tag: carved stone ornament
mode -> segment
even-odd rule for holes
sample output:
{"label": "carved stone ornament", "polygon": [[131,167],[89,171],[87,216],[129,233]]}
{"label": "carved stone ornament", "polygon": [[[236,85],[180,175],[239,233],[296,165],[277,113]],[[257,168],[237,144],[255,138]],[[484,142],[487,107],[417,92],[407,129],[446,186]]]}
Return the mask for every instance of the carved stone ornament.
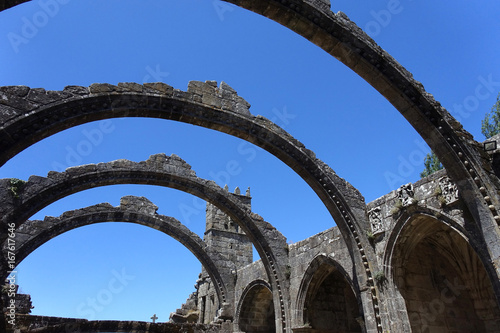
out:
{"label": "carved stone ornament", "polygon": [[413,185],[412,183],[407,183],[409,184],[403,185],[397,190],[397,197],[401,202],[403,207],[406,207],[415,203],[417,202],[414,198],[414,194]]}
{"label": "carved stone ornament", "polygon": [[439,186],[441,189],[441,195],[445,200],[446,204],[450,204],[457,201],[459,197],[457,186],[447,177],[441,177],[438,182]]}
{"label": "carved stone ornament", "polygon": [[368,212],[369,222],[370,220],[371,229],[373,234],[377,234],[385,231],[386,229],[384,224],[382,220],[381,211],[380,207],[376,207]]}

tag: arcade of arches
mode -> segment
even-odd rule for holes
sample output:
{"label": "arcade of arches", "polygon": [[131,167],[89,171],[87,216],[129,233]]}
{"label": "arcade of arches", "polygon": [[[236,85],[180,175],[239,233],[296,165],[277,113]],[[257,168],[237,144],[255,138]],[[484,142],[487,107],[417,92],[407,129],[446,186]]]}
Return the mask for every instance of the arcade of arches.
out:
{"label": "arcade of arches", "polygon": [[[317,44],[360,75],[391,102],[407,119],[436,153],[446,168],[413,184],[404,184],[397,190],[367,204],[354,187],[338,176],[301,143],[269,120],[251,115],[248,103],[225,83],[190,82],[186,93],[162,83],[146,84],[123,83],[118,85],[98,84],[87,87],[69,86],[59,93],[21,86],[0,88],[0,161],[4,163],[28,146],[64,129],[99,119],[140,116],[182,121],[228,133],[265,149],[289,166],[307,182],[326,206],[337,226],[291,245],[270,223],[251,211],[250,194],[231,193],[212,182],[199,178],[179,156],[159,154],[139,163],[122,160],[78,167],[21,182],[10,179],[0,180],[3,254],[0,263],[3,278],[7,276],[7,226],[14,226],[22,241],[16,251],[21,259],[52,237],[86,224],[108,221],[130,221],[162,230],[191,250],[203,265],[195,290],[171,317],[172,323],[98,322],[68,318],[40,318],[29,314],[30,300],[28,295],[16,295],[17,327],[9,326],[9,295],[2,294],[5,315],[1,324],[8,331],[34,329],[38,332],[61,332],[70,327],[73,331],[98,332],[105,326],[107,331],[174,332],[188,328],[193,332],[370,332],[500,332],[500,218],[498,149],[486,151],[406,71],[342,14],[332,14],[328,0],[243,0],[229,1],[281,23]],[[168,186],[198,196],[208,202],[205,238],[201,240],[175,219],[157,214],[155,205],[145,198],[124,197],[119,208],[101,204],[40,221],[29,221],[28,217],[56,200],[91,187],[126,183]],[[2,1],[0,9],[6,9],[24,1]],[[263,259],[252,261],[252,243]]]}

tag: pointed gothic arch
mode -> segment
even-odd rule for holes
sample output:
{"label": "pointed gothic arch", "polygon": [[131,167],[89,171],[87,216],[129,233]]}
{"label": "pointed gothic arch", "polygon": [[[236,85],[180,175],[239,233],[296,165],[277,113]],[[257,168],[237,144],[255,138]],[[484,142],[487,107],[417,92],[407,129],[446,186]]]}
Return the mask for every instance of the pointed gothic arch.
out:
{"label": "pointed gothic arch", "polygon": [[236,312],[236,323],[238,327],[242,332],[255,333],[271,333],[276,332],[276,326],[273,299],[271,286],[266,281],[260,280],[255,280],[248,285],[243,292]]}
{"label": "pointed gothic arch", "polygon": [[[352,69],[373,86],[397,108],[428,143],[448,169],[453,180],[462,191],[464,200],[487,244],[497,244],[499,240],[498,227],[500,220],[498,195],[495,187],[499,184],[495,175],[486,173],[490,164],[487,159],[468,133],[462,130],[459,125],[410,74],[342,13],[334,14],[329,10],[329,1],[295,0],[231,0],[231,2],[272,19],[290,28],[318,45]],[[333,198],[333,205],[338,205],[334,216],[345,222],[339,223],[343,231],[344,235],[348,235],[346,242],[358,245],[359,249],[366,252],[370,261],[375,264],[361,228],[356,224],[365,220],[352,207],[343,196],[335,196],[340,198],[339,203]],[[499,247],[488,247],[492,259],[498,261],[500,251]],[[18,0],[7,0],[2,3],[4,9],[26,1]],[[325,185],[327,192],[323,194],[328,198],[328,181]],[[15,136],[6,136],[7,140],[15,139]],[[7,112],[13,111],[7,107]],[[357,251],[353,245],[353,252]],[[347,214],[342,216],[344,210]]]}
{"label": "pointed gothic arch", "polygon": [[[412,75],[342,12],[334,13],[330,10],[330,0],[225,0],[225,1],[259,14],[279,23],[314,43],[362,77],[392,104],[408,121],[422,137],[436,154],[445,167],[449,170],[449,176],[466,195],[465,201],[476,222],[491,241],[498,242],[499,238],[496,231],[500,222],[500,200],[495,188],[499,180],[483,170],[490,164],[480,159],[486,155],[477,147],[471,135],[463,129],[460,125],[424,88],[422,84],[414,79]],[[0,6],[0,11],[28,1],[28,0],[6,0]],[[494,202],[491,210],[483,199],[487,197]],[[500,257],[500,250],[492,249],[495,258]]]}
{"label": "pointed gothic arch", "polygon": [[307,327],[313,332],[364,332],[364,321],[361,302],[358,288],[340,264],[325,254],[320,254],[313,259],[308,266],[302,279],[294,311],[295,312],[294,323],[294,327]]}
{"label": "pointed gothic arch", "polygon": [[386,271],[389,283],[393,283],[404,301],[412,332],[424,332],[429,329],[462,332],[494,332],[500,319],[500,312],[491,278],[491,271],[486,268],[481,258],[461,231],[462,227],[446,218],[439,219],[430,214],[416,212],[403,218],[404,222],[392,238],[396,240],[386,248],[385,259]]}
{"label": "pointed gothic arch", "polygon": [[[7,102],[0,107],[5,109],[2,131],[0,131],[0,148],[3,153],[0,161],[4,161],[31,144],[67,128],[92,121],[117,117],[150,117],[180,121],[217,130],[243,139],[255,144],[276,156],[299,174],[311,187],[321,199],[338,225],[343,235],[352,259],[358,263],[357,267],[366,267],[371,254],[367,249],[367,256],[361,256],[359,252],[368,242],[363,231],[366,223],[364,198],[354,187],[340,177],[301,143],[275,124],[263,117],[250,115],[248,103],[226,84],[222,82],[219,88],[210,81],[206,83],[191,81],[186,92],[179,91],[165,84],[138,84],[126,83],[115,86],[107,84],[96,84],[88,88],[80,87],[67,87],[61,92],[53,92],[25,87],[6,87],[3,91],[8,93]],[[259,251],[261,256],[270,262],[276,262],[271,249]],[[275,313],[281,313],[284,328],[286,326],[288,309],[277,309]],[[369,277],[372,272],[362,269],[360,273],[366,275],[367,283],[371,283]],[[19,110],[19,106],[31,109],[29,113]],[[275,291],[280,293],[282,286],[276,285]],[[280,275],[279,280],[286,282],[284,275]],[[148,182],[147,172],[141,176]],[[19,97],[27,103],[21,106]],[[372,257],[373,265],[377,264]]]}

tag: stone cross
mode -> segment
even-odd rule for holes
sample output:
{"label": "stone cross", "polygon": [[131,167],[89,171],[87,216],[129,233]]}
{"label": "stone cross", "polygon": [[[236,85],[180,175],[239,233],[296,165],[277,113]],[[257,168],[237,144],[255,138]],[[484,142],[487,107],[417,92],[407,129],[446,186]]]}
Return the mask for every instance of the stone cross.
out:
{"label": "stone cross", "polygon": [[154,324],[156,320],[157,319],[159,318],[157,317],[155,313],[151,318]]}

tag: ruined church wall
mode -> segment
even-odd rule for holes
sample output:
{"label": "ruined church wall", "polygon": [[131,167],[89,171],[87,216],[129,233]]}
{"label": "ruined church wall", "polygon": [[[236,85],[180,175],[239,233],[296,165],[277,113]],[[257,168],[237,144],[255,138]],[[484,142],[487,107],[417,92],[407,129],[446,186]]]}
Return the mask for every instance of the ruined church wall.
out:
{"label": "ruined church wall", "polygon": [[[464,210],[467,210],[459,198],[457,187],[448,178],[445,170],[441,170],[429,176],[421,179],[413,184],[409,183],[367,204],[366,210],[370,224],[369,229],[365,231],[374,246],[379,266],[384,264],[384,253],[391,236],[404,226],[402,224],[411,214],[421,213],[431,215],[438,219],[444,219],[455,222],[457,226],[464,227],[466,219],[464,216]],[[409,195],[407,189],[412,191],[413,195]]]}
{"label": "ruined church wall", "polygon": [[291,285],[290,292],[292,301],[296,300],[305,273],[314,259],[320,255],[323,255],[330,258],[336,262],[348,273],[351,280],[353,279],[353,269],[352,260],[339,230],[336,226],[299,242],[289,245],[290,261],[290,281]]}
{"label": "ruined church wall", "polygon": [[260,259],[238,270],[236,283],[235,290],[235,303],[237,307],[239,303],[240,305],[242,295],[246,288],[254,281],[261,280],[269,283],[266,271],[263,264]]}
{"label": "ruined church wall", "polygon": [[[297,301],[306,271],[317,256],[324,256],[333,260],[349,275],[349,279],[353,280],[353,266],[351,257],[339,230],[336,226],[329,229],[299,242],[288,245],[290,264],[287,268],[287,273],[290,283],[290,288],[287,290],[291,301],[291,312],[297,312]],[[242,297],[249,286],[258,281],[264,281],[268,283],[267,274],[261,260],[259,260],[238,270],[235,291],[235,303],[238,307],[243,302]],[[236,317],[240,309],[237,307]]]}

